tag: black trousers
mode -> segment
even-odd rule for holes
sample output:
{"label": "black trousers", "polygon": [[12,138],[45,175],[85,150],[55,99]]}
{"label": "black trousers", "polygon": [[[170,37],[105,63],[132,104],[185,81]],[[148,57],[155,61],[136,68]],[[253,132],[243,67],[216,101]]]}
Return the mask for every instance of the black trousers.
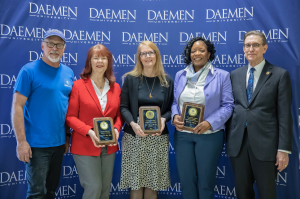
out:
{"label": "black trousers", "polygon": [[275,182],[277,174],[277,168],[275,165],[276,161],[261,161],[256,158],[253,153],[248,139],[248,133],[246,127],[244,134],[243,142],[239,154],[235,157],[230,157],[231,162],[235,176],[236,183],[236,187],[237,199],[255,199],[255,195],[253,187],[255,180],[257,185],[258,190],[258,194],[260,199],[276,199],[276,182]]}

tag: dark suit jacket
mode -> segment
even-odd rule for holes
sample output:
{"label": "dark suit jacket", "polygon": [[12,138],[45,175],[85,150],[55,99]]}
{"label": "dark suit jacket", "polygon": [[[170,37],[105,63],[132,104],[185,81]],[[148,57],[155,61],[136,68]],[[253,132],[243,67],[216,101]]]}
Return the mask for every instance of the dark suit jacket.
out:
{"label": "dark suit jacket", "polygon": [[[138,104],[138,89],[140,81],[140,77],[136,77],[129,75],[127,75],[123,84],[121,92],[121,103],[120,107],[121,113],[125,121],[124,132],[131,133],[129,134],[135,135],[134,131],[133,130],[130,125],[131,121],[137,122],[138,113],[139,109]],[[163,88],[164,96],[164,100],[161,109],[161,117],[165,118],[167,123],[171,118],[171,107],[173,99],[173,88],[174,90],[173,80],[168,76],[166,76],[167,81],[169,85],[169,87],[161,87]],[[168,130],[167,126],[166,126],[162,134],[168,134]]]}
{"label": "dark suit jacket", "polygon": [[277,149],[292,151],[292,117],[291,113],[292,93],[291,83],[289,73],[284,69],[275,66],[266,61],[265,65],[263,69],[252,96],[250,103],[248,105],[246,91],[246,75],[248,66],[244,66],[231,72],[231,78],[235,103],[235,108],[230,123],[227,136],[227,154],[232,157],[236,157],[240,150],[243,138],[246,121],[247,125],[248,138],[252,150],[256,158],[262,161],[272,161],[276,160]]}
{"label": "dark suit jacket", "polygon": [[[93,118],[100,117],[111,117],[114,123],[114,127],[120,132],[123,125],[123,119],[122,119],[119,107],[120,107],[120,95],[121,91],[120,86],[116,83],[110,85],[110,89],[107,93],[107,103],[104,112],[103,112],[98,98],[91,81],[89,77],[86,79],[81,79],[74,82],[72,90],[70,96],[69,101],[69,105],[67,114],[66,119],[66,124],[73,129],[71,140],[71,153],[80,155],[93,156],[99,156],[101,152],[101,148],[96,148],[93,144],[91,138],[87,136],[87,132],[91,129],[93,129]],[[118,146],[107,146],[107,150],[108,154],[118,151]]]}

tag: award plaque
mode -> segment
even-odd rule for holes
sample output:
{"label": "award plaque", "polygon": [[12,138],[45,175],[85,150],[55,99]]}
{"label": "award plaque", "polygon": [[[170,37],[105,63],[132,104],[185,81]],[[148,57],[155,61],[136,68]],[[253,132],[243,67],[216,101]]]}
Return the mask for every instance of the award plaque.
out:
{"label": "award plaque", "polygon": [[139,118],[140,126],[144,133],[147,134],[151,134],[160,133],[161,123],[161,117],[160,108],[157,106],[143,106],[139,108]]}
{"label": "award plaque", "polygon": [[184,123],[184,125],[183,129],[189,131],[193,131],[193,130],[199,123],[203,121],[204,111],[205,106],[201,104],[192,103],[188,102],[184,102],[182,112],[181,119]]}
{"label": "award plaque", "polygon": [[96,143],[99,145],[104,145],[115,144],[116,142],[116,138],[114,130],[114,126],[112,118],[108,117],[103,117],[99,118],[94,118],[93,120],[94,132],[95,132],[97,137],[99,138],[100,142]]}

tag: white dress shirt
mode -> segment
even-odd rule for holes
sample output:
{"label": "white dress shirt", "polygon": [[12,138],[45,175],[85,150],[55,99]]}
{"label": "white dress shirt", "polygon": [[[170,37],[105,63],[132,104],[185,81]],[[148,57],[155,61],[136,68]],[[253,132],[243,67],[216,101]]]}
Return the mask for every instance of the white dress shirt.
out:
{"label": "white dress shirt", "polygon": [[108,79],[106,78],[105,77],[105,82],[104,87],[102,93],[100,91],[93,80],[91,78],[91,81],[95,91],[100,103],[101,107],[101,108],[104,114],[104,112],[106,107],[107,101],[107,92],[108,92],[110,88]]}
{"label": "white dress shirt", "polygon": [[[253,73],[253,79],[254,77],[253,86],[253,93],[255,89],[260,76],[262,71],[265,64],[265,58],[263,61],[254,67],[255,69],[255,71]],[[248,66],[246,81],[246,89],[248,85],[248,81],[250,74],[250,70],[252,67],[249,63]]]}
{"label": "white dress shirt", "polygon": [[[262,62],[255,66],[254,65],[255,71],[253,73],[254,80],[253,81],[253,93],[255,89],[260,76],[262,71],[265,64],[265,58]],[[248,63],[248,67],[246,79],[246,89],[248,85],[248,81],[250,74],[250,69],[253,67],[249,64]],[[292,153],[289,151],[278,149],[278,151],[284,152],[290,154]]]}

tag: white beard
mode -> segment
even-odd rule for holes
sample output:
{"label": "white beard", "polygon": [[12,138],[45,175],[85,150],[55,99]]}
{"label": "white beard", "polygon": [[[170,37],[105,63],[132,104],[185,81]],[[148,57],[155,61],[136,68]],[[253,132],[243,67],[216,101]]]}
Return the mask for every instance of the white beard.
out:
{"label": "white beard", "polygon": [[50,55],[50,53],[54,53],[53,52],[57,54],[60,54],[56,51],[51,51],[48,56],[48,58],[51,62],[55,63],[60,61],[60,57],[54,58],[53,59]]}
{"label": "white beard", "polygon": [[60,57],[54,58],[50,57],[50,55],[48,55],[48,59],[52,62],[55,63],[60,61]]}

